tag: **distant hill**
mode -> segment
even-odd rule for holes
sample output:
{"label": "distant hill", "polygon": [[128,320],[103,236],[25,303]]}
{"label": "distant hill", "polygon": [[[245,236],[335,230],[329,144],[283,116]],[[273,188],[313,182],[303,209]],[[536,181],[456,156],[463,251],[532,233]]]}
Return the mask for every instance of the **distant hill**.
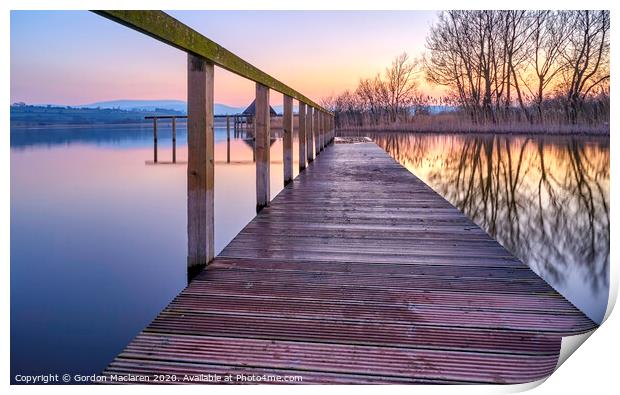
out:
{"label": "distant hill", "polygon": [[134,123],[144,122],[144,116],[161,115],[185,115],[182,112],[168,109],[155,108],[152,110],[125,110],[117,108],[83,108],[47,105],[43,106],[27,105],[23,103],[18,103],[10,107],[10,126],[68,125],[111,124]]}
{"label": "distant hill", "polygon": [[[157,109],[163,109],[177,111],[186,114],[187,110],[187,102],[180,100],[116,100],[112,101],[105,101],[76,106],[76,108],[93,108],[116,109],[126,110],[149,111],[153,111]],[[234,107],[218,103],[215,103],[214,108],[215,115],[229,115],[241,113],[245,108]]]}

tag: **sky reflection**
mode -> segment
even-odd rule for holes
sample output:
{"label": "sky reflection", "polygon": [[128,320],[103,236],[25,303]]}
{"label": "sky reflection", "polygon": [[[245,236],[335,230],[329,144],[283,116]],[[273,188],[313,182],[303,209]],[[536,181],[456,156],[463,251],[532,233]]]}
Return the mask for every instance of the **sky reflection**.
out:
{"label": "sky reflection", "polygon": [[[95,127],[47,130],[14,130],[11,134],[11,367],[13,374],[74,373],[92,374],[101,370],[186,284],[187,224],[186,165],[148,165],[153,158],[152,129],[147,126]],[[217,253],[255,216],[255,171],[251,146],[243,134],[237,139],[231,131],[230,157],[232,163],[227,163],[226,130],[218,126],[216,133],[215,160],[215,240]],[[272,196],[276,195],[283,187],[281,139],[272,144]],[[159,160],[172,160],[170,126],[162,122],[159,131]],[[178,123],[177,160],[187,161],[186,129],[184,123]]]}
{"label": "sky reflection", "polygon": [[595,321],[600,323],[606,311],[609,288],[609,251],[610,247],[609,192],[609,138],[533,137],[401,134],[369,133],[371,137],[391,155],[467,215]]}

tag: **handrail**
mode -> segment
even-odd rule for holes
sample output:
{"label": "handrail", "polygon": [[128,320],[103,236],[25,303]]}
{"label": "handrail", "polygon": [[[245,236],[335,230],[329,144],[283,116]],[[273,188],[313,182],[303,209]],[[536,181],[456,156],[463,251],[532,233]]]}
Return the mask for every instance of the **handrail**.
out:
{"label": "handrail", "polygon": [[[157,118],[172,118],[173,163],[176,163],[176,118],[188,118],[187,124],[188,252],[187,261],[189,278],[213,259],[215,250],[214,237],[214,181],[215,177],[214,168],[214,112],[214,65],[256,82],[255,112],[252,116],[254,129],[254,156],[256,164],[256,206],[257,212],[268,206],[271,198],[270,189],[270,129],[269,90],[273,89],[283,94],[283,176],[284,186],[293,181],[293,99],[298,99],[300,112],[299,124],[300,170],[304,170],[306,159],[309,164],[334,140],[334,115],[307,97],[252,65],[186,25],[161,11],[92,11],[97,14],[179,49],[187,53],[187,116],[149,116],[153,121],[154,163],[157,163]],[[227,130],[231,127],[227,116]],[[307,158],[303,154],[307,147]]]}
{"label": "handrail", "polygon": [[162,11],[146,10],[135,11],[129,10],[96,10],[95,13],[148,35],[156,39],[181,50],[204,58],[229,71],[275,90],[328,114],[333,115],[332,113],[299,92],[264,72],[218,44],[169,15]]}
{"label": "handrail", "polygon": [[186,115],[163,115],[159,116],[155,115],[157,116],[145,116],[144,118],[145,120],[160,119],[174,119],[181,118],[185,119],[189,117]]}

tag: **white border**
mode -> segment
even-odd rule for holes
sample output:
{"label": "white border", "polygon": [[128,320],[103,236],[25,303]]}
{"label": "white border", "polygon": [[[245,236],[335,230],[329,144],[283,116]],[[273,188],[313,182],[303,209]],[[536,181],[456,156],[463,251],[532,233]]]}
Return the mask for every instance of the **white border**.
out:
{"label": "white border", "polygon": [[[179,0],[174,2],[158,0],[120,1],[24,1],[6,0],[2,2],[3,12],[0,25],[2,60],[2,91],[6,100],[0,116],[2,120],[4,137],[0,140],[0,179],[4,187],[0,197],[0,216],[3,220],[0,235],[0,253],[4,261],[3,297],[0,303],[2,316],[0,348],[5,352],[0,364],[1,369],[0,380],[3,386],[9,387],[10,332],[9,327],[9,268],[10,200],[8,191],[10,186],[9,115],[10,93],[9,30],[11,9],[176,9],[277,9],[300,10],[308,9],[339,10],[343,9],[390,10],[411,9],[424,10],[469,8],[476,9],[495,9],[515,5],[522,9],[578,9],[586,6],[591,9],[612,9],[612,74],[616,75],[618,60],[616,12],[611,1],[561,1],[555,0],[546,2],[523,0],[513,4],[494,1],[473,1],[465,3],[458,1],[440,1],[416,3],[410,1],[384,0],[378,1],[360,0],[353,2],[326,0],[316,0],[309,2],[294,2],[283,0],[268,0],[260,1],[242,0],[234,1],[212,0],[208,2]],[[619,320],[616,313],[588,340],[586,346],[580,348],[547,380],[527,385],[515,386],[392,386],[388,388],[381,386],[357,386],[353,388],[342,386],[307,386],[297,387],[293,390],[302,394],[318,391],[328,393],[351,391],[365,393],[391,391],[399,393],[469,393],[476,394],[508,392],[518,392],[535,387],[534,394],[586,394],[606,393],[616,386],[618,341],[620,330]],[[292,391],[289,386],[217,387],[190,386],[182,388],[174,388],[175,392],[204,394],[206,390],[221,393],[238,393],[245,390],[272,395]],[[155,394],[170,391],[168,386],[125,386],[111,388],[107,386],[91,386],[87,390],[96,393],[110,392]],[[81,394],[85,388],[80,386],[11,386],[10,391],[16,393],[44,392],[54,394]],[[611,261],[610,292],[612,296],[607,311],[608,318],[615,301],[618,290],[618,272],[614,263],[616,255],[615,244],[618,239],[612,225],[611,238]],[[619,150],[613,130],[611,134],[611,173],[616,174],[615,159]],[[611,222],[615,224],[615,202],[613,197],[618,196],[616,184],[611,182],[610,200]],[[616,100],[612,99],[612,125],[616,124]]]}

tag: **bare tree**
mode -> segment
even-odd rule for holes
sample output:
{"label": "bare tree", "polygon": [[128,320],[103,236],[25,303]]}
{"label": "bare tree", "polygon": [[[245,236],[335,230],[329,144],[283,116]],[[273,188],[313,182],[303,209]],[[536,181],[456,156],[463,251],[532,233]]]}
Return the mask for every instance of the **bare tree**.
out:
{"label": "bare tree", "polygon": [[[474,122],[497,121],[498,115],[508,116],[515,111],[513,100],[518,106],[521,114],[530,122],[534,121],[531,110],[533,104],[538,113],[538,121],[543,121],[543,103],[551,88],[560,87],[560,95],[565,98],[567,119],[574,124],[579,113],[584,113],[584,102],[596,95],[606,94],[609,80],[609,11],[490,11],[481,11],[446,11],[441,13],[437,22],[431,29],[427,39],[427,53],[424,64],[427,78],[430,82],[448,87]],[[561,75],[565,82],[558,84]]]}
{"label": "bare tree", "polygon": [[380,75],[378,75],[373,79],[361,79],[355,93],[358,97],[362,108],[368,113],[370,122],[375,125],[380,123],[386,103],[387,94],[383,85]]}
{"label": "bare tree", "polygon": [[[579,121],[581,126],[606,126],[609,119],[609,32],[610,24],[608,11],[588,11],[455,10],[441,12],[436,23],[431,27],[426,40],[427,51],[420,61],[410,59],[406,53],[397,56],[383,74],[360,80],[356,91],[344,93],[335,100],[335,111],[342,114],[342,121],[354,126],[404,123],[430,116],[430,102],[459,107],[454,116],[459,118],[455,124],[468,130],[474,124],[495,128],[495,124],[518,126],[525,121],[528,128],[535,122],[545,127],[574,125]],[[422,69],[428,82],[449,88],[447,94],[438,100],[418,94],[417,73]]]}
{"label": "bare tree", "polygon": [[569,44],[563,54],[566,64],[564,75],[565,92],[567,103],[566,109],[568,121],[572,123],[576,123],[579,112],[582,108],[585,98],[596,89],[609,81],[610,76],[609,63],[609,53],[610,45],[609,41],[610,19],[609,11],[573,11],[570,23],[572,30],[568,38]]}
{"label": "bare tree", "polygon": [[565,50],[569,29],[569,13],[562,11],[552,12],[554,11],[533,11],[531,15],[532,21],[531,47],[529,49],[528,63],[533,70],[535,76],[535,80],[533,84],[524,84],[532,96],[540,122],[543,122],[543,102],[545,99],[545,95],[563,69],[565,64],[560,61],[562,55]]}
{"label": "bare tree", "polygon": [[417,85],[415,80],[416,62],[409,59],[409,57],[405,52],[394,59],[390,67],[385,70],[385,90],[387,94],[387,106],[391,121],[395,122],[399,116],[404,113],[408,113],[408,108],[413,102],[417,92]]}

